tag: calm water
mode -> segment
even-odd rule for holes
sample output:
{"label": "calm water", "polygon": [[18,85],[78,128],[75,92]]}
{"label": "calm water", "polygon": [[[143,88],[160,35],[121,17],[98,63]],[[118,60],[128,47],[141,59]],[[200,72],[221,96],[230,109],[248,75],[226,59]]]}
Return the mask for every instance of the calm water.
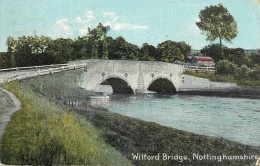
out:
{"label": "calm water", "polygon": [[126,116],[138,118],[146,121],[153,122],[163,125],[199,134],[225,138],[231,140],[250,145],[260,145],[260,100],[255,99],[235,98],[208,97],[200,96],[186,96],[182,95],[166,96],[160,96],[151,94],[143,97],[139,96],[115,95],[113,94],[110,98],[110,111],[121,114]]}

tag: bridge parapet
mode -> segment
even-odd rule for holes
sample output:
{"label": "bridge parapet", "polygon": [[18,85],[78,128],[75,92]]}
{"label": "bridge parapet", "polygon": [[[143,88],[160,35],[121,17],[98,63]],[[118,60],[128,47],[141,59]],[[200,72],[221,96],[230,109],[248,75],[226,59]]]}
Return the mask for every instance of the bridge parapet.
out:
{"label": "bridge parapet", "polygon": [[[109,78],[119,78],[124,80],[130,85],[134,92],[145,92],[148,88],[151,83],[157,79],[162,78],[168,79],[171,83],[172,82],[178,92],[178,87],[180,86],[181,80],[181,76],[183,72],[183,67],[180,65],[162,62],[152,61],[135,61],[113,60],[87,60],[85,61],[87,68],[87,72],[82,75],[81,80],[79,85],[85,89],[95,91],[98,87],[98,85],[104,81]],[[82,61],[79,62],[82,63]]]}

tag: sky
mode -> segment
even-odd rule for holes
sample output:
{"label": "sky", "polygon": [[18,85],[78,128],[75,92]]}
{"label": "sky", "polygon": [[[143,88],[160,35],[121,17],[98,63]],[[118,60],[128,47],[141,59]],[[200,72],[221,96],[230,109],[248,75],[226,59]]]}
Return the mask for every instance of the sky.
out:
{"label": "sky", "polygon": [[206,36],[202,34],[200,30],[196,25],[196,21],[199,21],[199,14],[206,6],[213,5],[217,5],[221,3],[226,7],[236,20],[239,33],[236,38],[232,40],[232,43],[224,41],[224,45],[233,48],[255,49],[260,47],[260,2],[257,0],[0,0],[0,52],[7,51],[6,40],[9,35],[15,38],[22,36],[35,35],[42,35],[51,37],[52,39],[61,38],[70,38],[74,39],[80,36],[88,35],[87,27],[94,28],[100,23],[110,26],[110,30],[107,35],[115,38],[122,35],[128,42],[141,46],[144,42],[156,46],[160,43],[167,40],[178,41],[184,41],[191,45],[191,49],[200,49],[207,45],[214,43],[218,43],[218,41],[212,42],[205,40]]}

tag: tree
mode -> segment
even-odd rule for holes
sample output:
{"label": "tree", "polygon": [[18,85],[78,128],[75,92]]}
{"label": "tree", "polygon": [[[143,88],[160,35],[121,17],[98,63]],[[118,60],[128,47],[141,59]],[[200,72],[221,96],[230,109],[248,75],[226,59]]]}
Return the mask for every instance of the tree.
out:
{"label": "tree", "polygon": [[159,56],[159,52],[157,50],[154,46],[147,44],[149,43],[145,43],[142,45],[141,52],[141,58],[140,56],[139,60],[151,61],[158,60]]}
{"label": "tree", "polygon": [[18,39],[15,48],[14,53],[15,65],[20,66],[29,66],[33,64],[33,60],[32,49],[30,46],[30,42],[29,37],[23,36],[22,37],[18,37]]}
{"label": "tree", "polygon": [[14,55],[15,57],[14,53],[16,49],[17,42],[18,41],[13,38],[14,37],[9,36],[7,39],[6,44],[8,48],[7,50],[7,54],[9,55],[10,62],[10,66],[8,67],[16,67],[16,61]]}
{"label": "tree", "polygon": [[164,42],[163,42],[159,44],[158,45],[157,47],[160,53],[160,61],[169,62],[175,62],[177,60],[181,61],[185,61],[190,54],[191,52],[191,46],[187,44],[184,42],[176,42],[169,40]]}
{"label": "tree", "polygon": [[115,59],[119,60],[122,59],[126,59],[125,56],[126,58],[127,48],[127,43],[123,37],[121,36],[120,36],[116,38],[110,46],[109,49],[110,47],[109,53],[110,51],[109,59]]}
{"label": "tree", "polygon": [[102,50],[103,54],[102,59],[104,60],[108,60],[108,48],[106,40],[104,40],[102,44],[103,46]]}
{"label": "tree", "polygon": [[32,52],[34,54],[44,53],[44,52],[46,49],[48,45],[48,44],[51,40],[51,38],[50,37],[40,36],[35,35],[34,37],[32,36],[28,36],[27,39],[29,41]]}
{"label": "tree", "polygon": [[92,58],[98,59],[96,58],[103,59],[108,59],[108,55],[106,37],[107,32],[111,29],[110,28],[109,26],[104,26],[100,23],[99,22],[98,26],[91,30],[90,27],[88,30],[89,32],[87,36],[88,40],[88,42],[90,42],[92,46]]}
{"label": "tree", "polygon": [[260,68],[260,50],[258,50],[258,52],[251,53],[249,57],[250,57],[250,62],[251,60],[250,64],[253,65],[258,65]]}
{"label": "tree", "polygon": [[3,55],[0,51],[0,69],[6,68],[5,67]]}
{"label": "tree", "polygon": [[26,36],[18,37],[18,39],[14,39],[13,37],[8,37],[6,42],[8,49],[7,54],[9,57],[10,65],[6,65],[11,67],[24,66],[39,65],[52,63],[46,55],[45,50],[47,49],[49,42],[50,44],[51,39],[50,37],[40,36],[34,35],[36,36]]}
{"label": "tree", "polygon": [[221,58],[224,59],[223,57],[224,55],[223,51],[222,40],[225,40],[229,42],[236,37],[238,32],[237,28],[237,24],[233,17],[225,7],[221,4],[217,5],[219,6],[214,5],[216,6],[211,5],[210,7],[207,7],[203,10],[201,10],[199,15],[200,21],[195,23],[202,31],[207,36],[206,40],[213,41],[217,39],[219,39],[221,50]]}
{"label": "tree", "polygon": [[250,60],[249,59],[244,49],[240,48],[225,48],[224,51],[224,53],[226,57],[226,59],[239,66],[240,68],[243,65],[248,65]]}
{"label": "tree", "polygon": [[49,58],[52,58],[54,63],[66,63],[70,60],[74,60],[74,57],[72,56],[74,51],[74,41],[71,39],[67,39],[59,38],[55,40],[52,40],[49,44],[47,50],[46,48],[46,53],[52,57]]}

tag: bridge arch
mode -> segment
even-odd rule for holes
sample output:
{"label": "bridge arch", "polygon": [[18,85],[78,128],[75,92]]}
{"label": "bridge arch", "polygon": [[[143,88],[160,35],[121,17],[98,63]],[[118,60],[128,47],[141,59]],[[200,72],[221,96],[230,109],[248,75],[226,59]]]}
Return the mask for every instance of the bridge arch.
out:
{"label": "bridge arch", "polygon": [[[96,86],[97,87],[103,83],[109,80],[117,80],[122,83],[126,85],[124,86],[128,86],[125,88],[130,88],[126,91],[128,92],[121,92],[124,93],[129,93],[134,94],[135,91],[133,87],[129,81],[124,77],[117,75],[109,75],[107,76],[105,78],[105,76],[100,80],[98,82]],[[114,92],[118,93],[118,88],[117,90],[115,86],[116,86],[118,85],[113,85],[113,82],[116,82],[114,81],[112,81],[112,84],[108,84],[112,87],[113,90],[113,93],[116,93]]]}
{"label": "bridge arch", "polygon": [[[159,90],[158,92],[162,92],[174,94],[178,92],[177,91],[176,87],[174,83],[170,78],[163,76],[159,76],[154,78],[147,84],[146,88],[148,89],[146,90],[156,91],[157,90],[154,90],[154,89],[157,89]],[[163,83],[163,85],[153,85],[155,84],[157,83],[155,82]],[[163,87],[166,85],[167,85],[167,87]],[[151,87],[151,86],[155,86],[156,87]],[[153,88],[154,88],[153,90],[150,89]],[[159,89],[163,90],[161,91]],[[164,91],[165,90],[167,91]]]}

